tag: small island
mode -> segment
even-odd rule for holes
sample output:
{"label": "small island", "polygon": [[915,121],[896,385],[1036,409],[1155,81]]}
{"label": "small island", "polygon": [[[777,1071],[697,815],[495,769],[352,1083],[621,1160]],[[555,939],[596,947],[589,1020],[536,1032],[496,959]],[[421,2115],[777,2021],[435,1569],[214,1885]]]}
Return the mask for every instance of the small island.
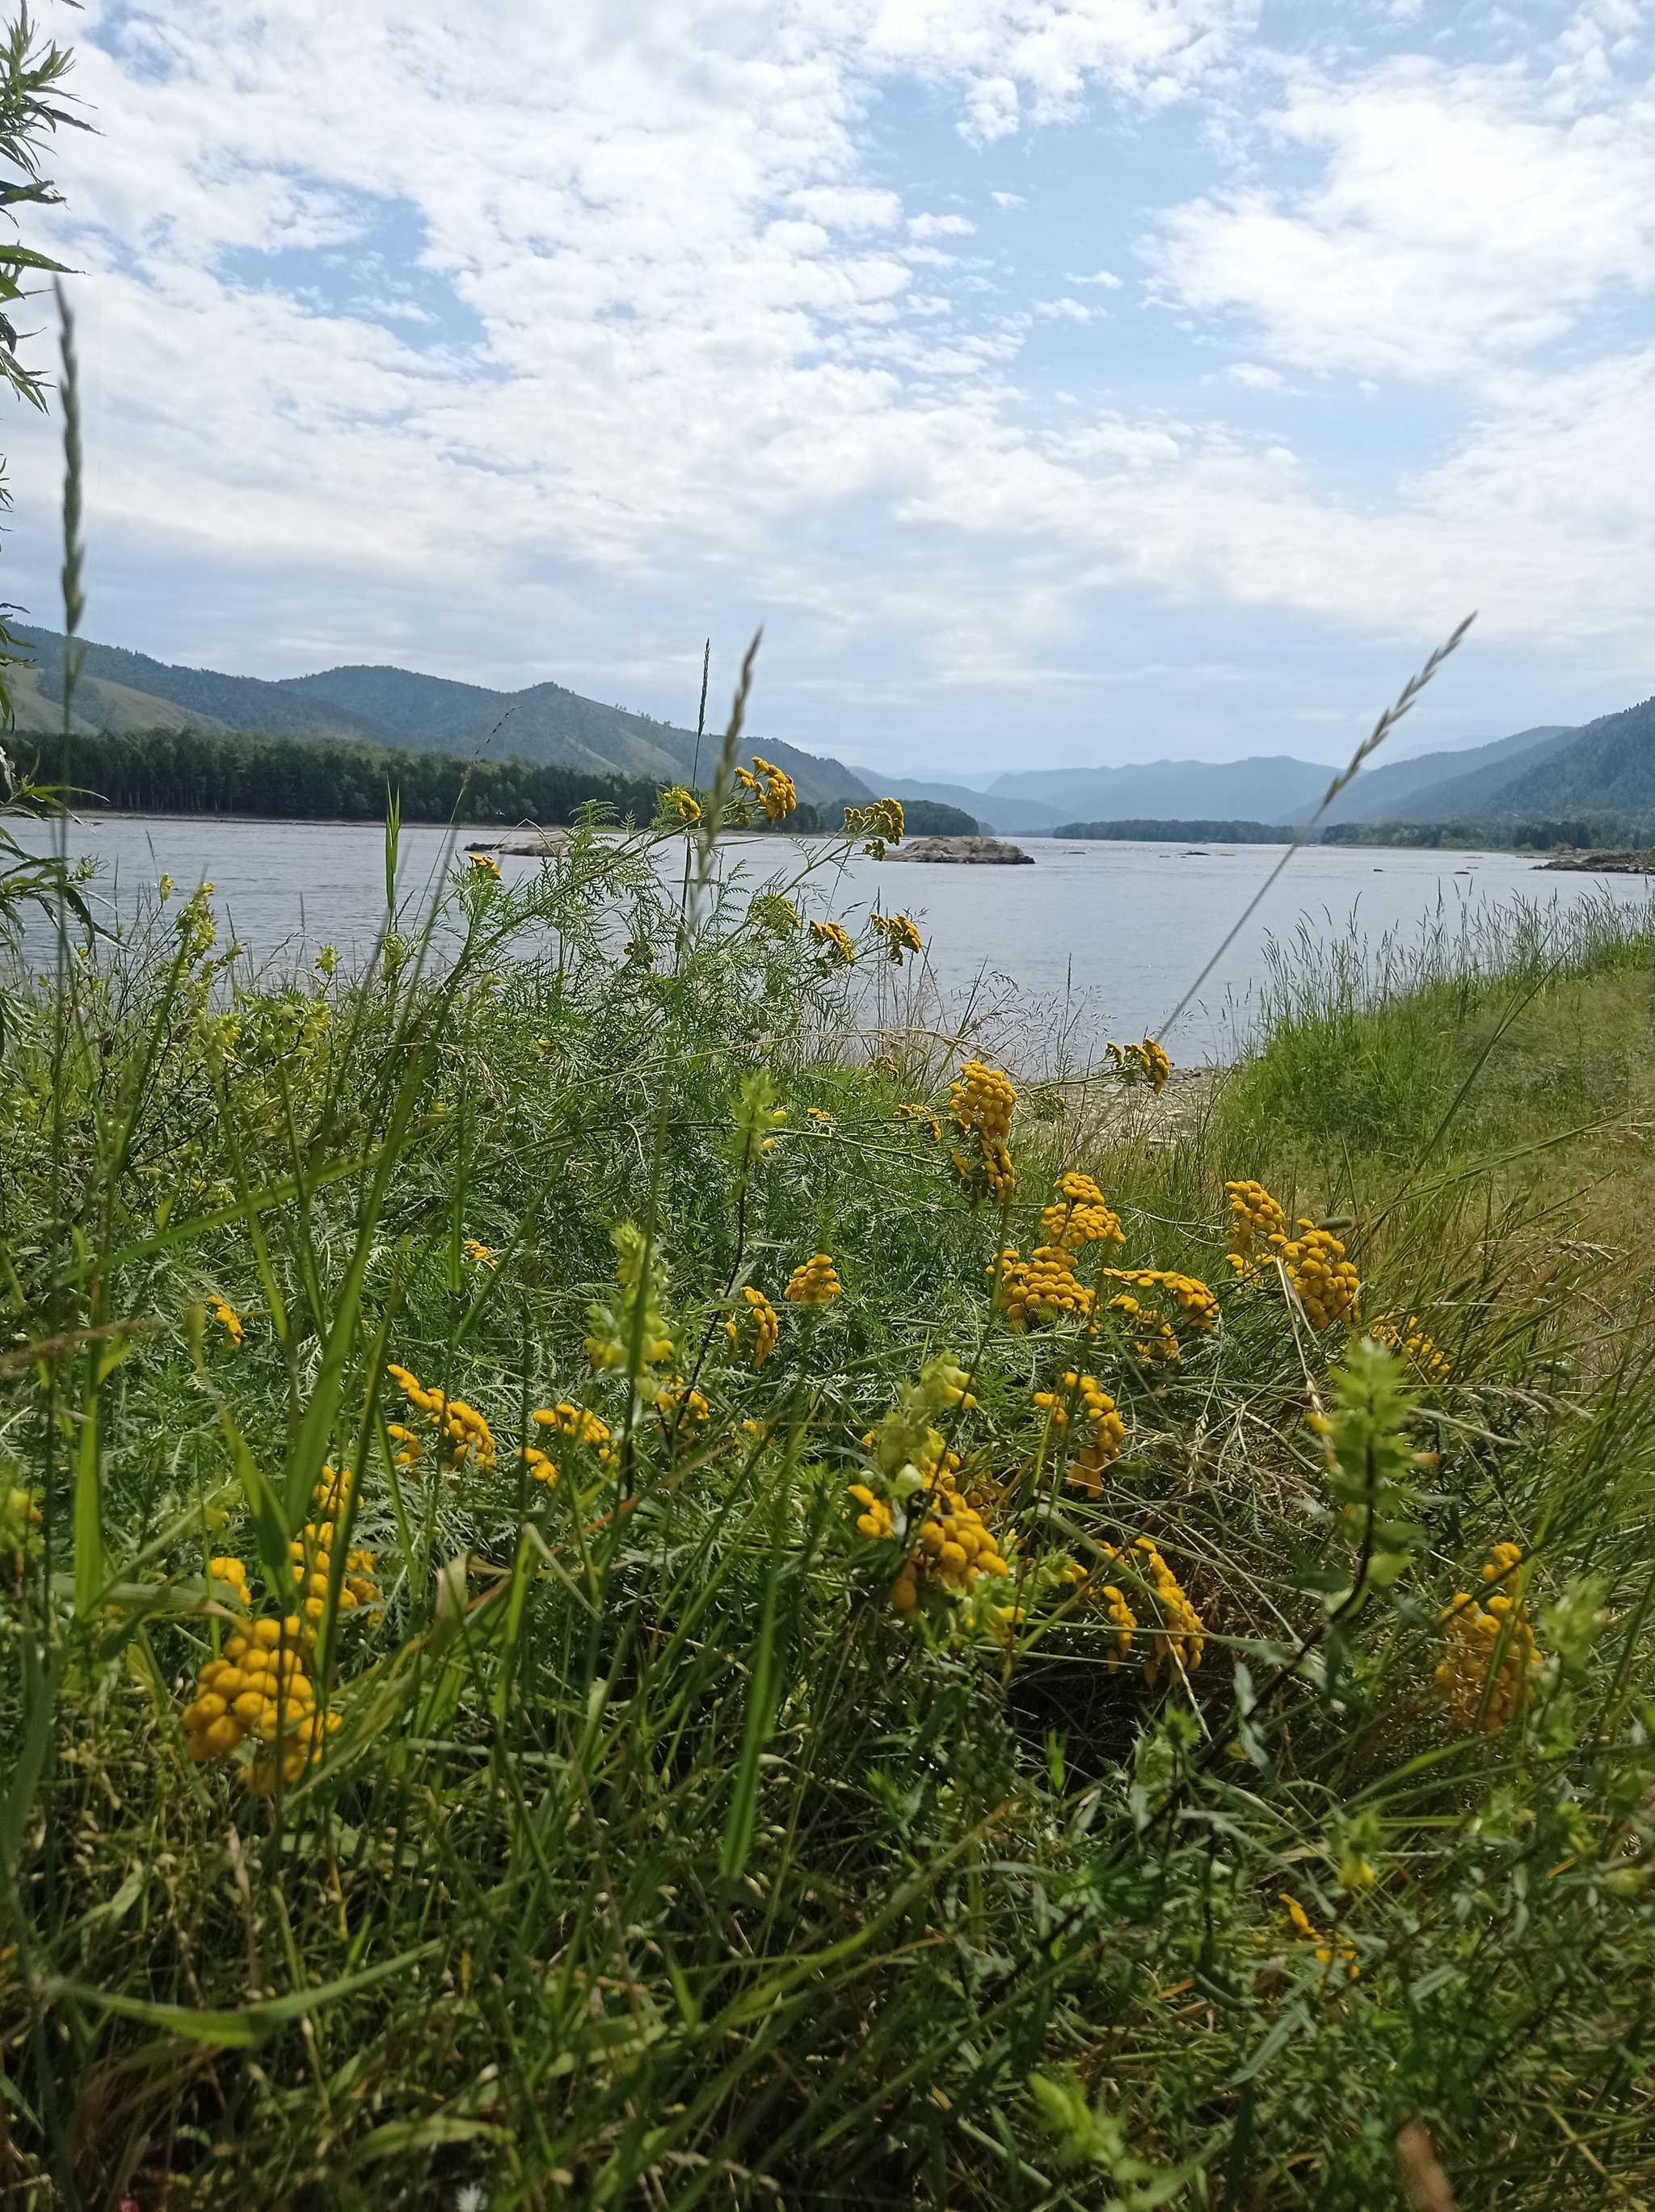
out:
{"label": "small island", "polygon": [[889,847],[884,857],[889,860],[935,864],[1021,866],[1033,864],[1033,856],[1008,842],[982,836],[934,836],[918,837],[899,848]]}

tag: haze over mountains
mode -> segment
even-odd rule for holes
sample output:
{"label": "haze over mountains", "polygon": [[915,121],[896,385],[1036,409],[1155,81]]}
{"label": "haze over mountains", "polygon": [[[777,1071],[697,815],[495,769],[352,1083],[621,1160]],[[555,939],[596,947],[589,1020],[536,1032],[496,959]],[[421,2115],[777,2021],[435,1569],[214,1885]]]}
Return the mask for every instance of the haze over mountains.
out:
{"label": "haze over mountains", "polygon": [[[253,731],[297,739],[345,739],[411,750],[508,759],[667,781],[706,781],[718,741],[694,732],[545,683],[509,693],[389,666],[346,666],[274,682],[169,665],[129,649],[88,643],[75,709],[80,731],[171,728]],[[1129,766],[1007,771],[983,789],[851,767],[755,732],[750,743],[792,775],[801,799],[827,811],[888,792],[906,801],[928,799],[960,808],[993,832],[1037,837],[1071,822],[1230,818],[1289,825],[1309,818],[1331,777],[1327,765],[1280,754],[1226,763],[1165,760]],[[1577,728],[1548,724],[1471,747],[1427,754],[1365,769],[1329,811],[1327,823],[1459,824],[1492,833],[1524,823],[1600,817],[1655,837],[1655,699]],[[17,634],[37,653],[38,665],[13,677],[20,732],[45,733],[60,726],[62,636],[50,630],[20,625]]]}

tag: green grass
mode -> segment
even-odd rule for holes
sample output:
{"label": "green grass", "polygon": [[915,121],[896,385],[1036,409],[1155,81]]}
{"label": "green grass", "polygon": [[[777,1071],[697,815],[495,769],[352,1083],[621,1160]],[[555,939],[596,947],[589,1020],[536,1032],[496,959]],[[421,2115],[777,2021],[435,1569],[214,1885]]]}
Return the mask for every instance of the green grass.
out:
{"label": "green grass", "polygon": [[[1279,997],[1264,1048],[1165,1146],[1109,1110],[1016,1122],[1017,1194],[1006,1213],[972,1202],[950,1166],[946,1040],[915,1032],[869,1066],[843,1065],[843,975],[744,889],[662,894],[646,845],[582,837],[519,891],[470,872],[449,890],[446,966],[422,963],[410,921],[374,975],[258,979],[209,940],[205,907],[151,906],[123,941],[67,959],[61,991],[13,978],[0,1079],[3,1488],[39,1501],[5,1531],[0,2189],[8,2207],[834,2204],[1334,2206],[1401,2203],[1395,2134],[1419,2115],[1466,2207],[1635,2202],[1649,2169],[1649,1539],[1655,1419],[1644,1331],[1604,1332],[1582,1304],[1597,1263],[1559,1256],[1579,1225],[1505,1158],[1637,1082],[1648,939],[1610,930],[1400,974],[1378,1005],[1354,975]],[[257,1612],[277,1614],[324,1463],[354,1474],[350,1546],[374,1553],[377,1605],[341,1606],[342,1542],[308,1670],[338,1723],[319,1762],[260,1796],[246,1761],[189,1759],[180,1717],[236,1614],[207,1559],[240,1559]],[[906,1547],[861,1533],[849,1485],[883,1480],[864,1441],[941,1353],[969,1370],[975,1403],[910,1414],[909,1449],[934,1419],[1013,1567],[1020,1622],[934,1592],[911,1624],[887,1601]],[[1175,1367],[1139,1364],[1119,1318],[1013,1333],[989,1300],[991,1255],[1040,1242],[1039,1212],[1064,1170],[1095,1175],[1123,1224],[1122,1263],[1197,1275],[1220,1303]],[[1366,1312],[1417,1312],[1453,1364],[1439,1382],[1310,1329],[1271,1276],[1232,1275],[1225,1179],[1283,1169],[1282,1199],[1357,1218]],[[1509,1539],[1545,1662],[1508,1727],[1456,1734],[1433,1686],[1447,1607]],[[1523,991],[1573,1067],[1568,1010],[1609,988],[1622,1020],[1581,1093],[1508,1081],[1485,1045]],[[1127,1443],[1089,1497],[1033,1396],[1078,1365],[1118,1400]],[[1201,1663],[1145,1680],[1158,1601],[1104,1547],[1152,1539],[1204,1621]],[[496,1463],[453,1465],[386,1376],[393,1361],[487,1417]],[[657,1369],[615,1279],[615,1225],[642,1227],[674,1353]],[[745,1282],[776,1304],[777,1347],[757,1370],[722,1327]],[[607,1425],[610,1461],[532,1422],[562,1400]],[[821,1310],[786,1304],[791,1270],[824,1250],[844,1291]],[[707,1419],[657,1417],[656,1385],[693,1375]],[[1117,1666],[1106,1579],[1137,1616],[1129,1662]],[[587,1358],[594,1304],[616,1313],[617,1364]],[[387,1420],[423,1433],[421,1460],[399,1467]],[[553,1453],[556,1485],[530,1479],[523,1444]],[[767,1082],[788,1115],[761,1149]],[[1339,1465],[1305,1416],[1334,1414]]]}

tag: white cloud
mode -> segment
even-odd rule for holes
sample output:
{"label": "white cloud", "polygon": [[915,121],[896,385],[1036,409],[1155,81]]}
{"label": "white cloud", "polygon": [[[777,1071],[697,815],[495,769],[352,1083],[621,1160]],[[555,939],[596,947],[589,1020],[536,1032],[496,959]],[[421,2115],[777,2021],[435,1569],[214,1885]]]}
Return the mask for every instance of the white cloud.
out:
{"label": "white cloud", "polygon": [[[398,657],[502,680],[624,665],[653,680],[677,631],[770,615],[831,716],[904,666],[911,685],[1043,683],[1063,645],[1077,689],[1098,678],[1093,615],[1116,594],[1299,612],[1365,632],[1435,633],[1476,602],[1489,637],[1590,640],[1640,635],[1655,587],[1655,545],[1630,492],[1655,465],[1655,359],[1635,349],[1561,371],[1522,363],[1611,289],[1649,282],[1655,173],[1641,96],[1621,86],[1612,0],[1576,18],[1548,74],[1421,60],[1340,78],[1245,51],[1246,9],[1219,0],[498,0],[487,46],[435,0],[293,0],[261,13],[252,0],[92,0],[79,79],[104,135],[64,149],[64,239],[80,266],[94,441],[94,557],[205,580],[173,593],[174,635],[218,638],[212,604],[276,608],[233,657],[201,641],[167,649],[283,672],[327,658]],[[1360,507],[1323,489],[1308,459],[1226,426],[1120,402],[1068,360],[1055,404],[1019,378],[1019,351],[1037,321],[1127,328],[1128,301],[1034,297],[1055,275],[940,250],[973,230],[934,176],[910,191],[863,143],[871,101],[886,79],[917,76],[946,90],[970,135],[1072,113],[1100,87],[1151,112],[1224,60],[1226,117],[1247,85],[1286,86],[1244,187],[1184,204],[1156,232],[1158,285],[1196,324],[1197,373],[1218,368],[1209,324],[1243,313],[1259,332],[1224,375],[1251,391],[1281,389],[1283,365],[1456,379],[1476,394],[1476,424]],[[26,425],[16,472],[21,516],[50,509],[53,433]],[[352,251],[385,224],[421,241],[372,276],[350,274]],[[1063,240],[1080,269],[1122,241]],[[1348,436],[1366,440],[1378,410],[1351,402]],[[1310,185],[1271,189],[1283,150]],[[441,608],[411,651],[411,609]],[[1070,285],[1123,289],[1104,267]]]}
{"label": "white cloud", "polygon": [[1603,42],[1578,18],[1557,68],[1451,66],[1417,55],[1343,81],[1295,68],[1268,127],[1287,147],[1320,163],[1315,182],[1293,193],[1258,185],[1202,197],[1171,212],[1153,256],[1163,295],[1197,311],[1235,310],[1256,322],[1263,343],[1279,359],[1319,370],[1383,371],[1409,379],[1469,377],[1530,353],[1570,331],[1593,306],[1619,288],[1646,293],[1655,284],[1655,96],[1640,82],[1598,82]]}

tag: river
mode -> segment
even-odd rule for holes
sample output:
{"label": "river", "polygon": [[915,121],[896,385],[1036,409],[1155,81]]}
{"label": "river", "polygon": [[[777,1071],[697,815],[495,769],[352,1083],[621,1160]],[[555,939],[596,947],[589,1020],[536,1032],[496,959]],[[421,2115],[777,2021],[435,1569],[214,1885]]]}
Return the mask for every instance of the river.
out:
{"label": "river", "polygon": [[[927,866],[853,856],[843,866],[822,866],[823,842],[738,836],[725,847],[722,865],[757,885],[818,863],[801,896],[809,912],[855,924],[876,897],[884,912],[910,912],[927,943],[926,967],[878,972],[885,1012],[919,1014],[993,1007],[1024,1034],[1022,1059],[1092,1055],[1103,1037],[1156,1034],[1281,855],[1279,847],[1024,841],[1036,864],[1024,868]],[[385,915],[383,833],[379,825],[88,816],[70,825],[70,851],[100,863],[94,894],[110,921],[129,914],[137,894],[167,872],[184,891],[210,879],[222,921],[265,967],[306,965],[326,941],[350,963],[369,951]],[[1561,910],[1593,896],[1644,905],[1650,896],[1643,878],[1540,873],[1533,860],[1508,854],[1313,847],[1300,851],[1225,955],[1166,1042],[1182,1062],[1228,1059],[1249,1027],[1270,948],[1302,933],[1320,944],[1351,933],[1373,946],[1389,932],[1409,942],[1438,921],[1451,930],[1518,897]],[[447,831],[412,825],[403,830],[399,896],[427,896],[451,848]],[[31,849],[46,848],[45,824],[14,825]],[[502,856],[508,883],[539,863]],[[42,925],[31,924],[28,940],[37,957],[47,941]],[[662,856],[672,881],[682,864],[675,846]]]}

